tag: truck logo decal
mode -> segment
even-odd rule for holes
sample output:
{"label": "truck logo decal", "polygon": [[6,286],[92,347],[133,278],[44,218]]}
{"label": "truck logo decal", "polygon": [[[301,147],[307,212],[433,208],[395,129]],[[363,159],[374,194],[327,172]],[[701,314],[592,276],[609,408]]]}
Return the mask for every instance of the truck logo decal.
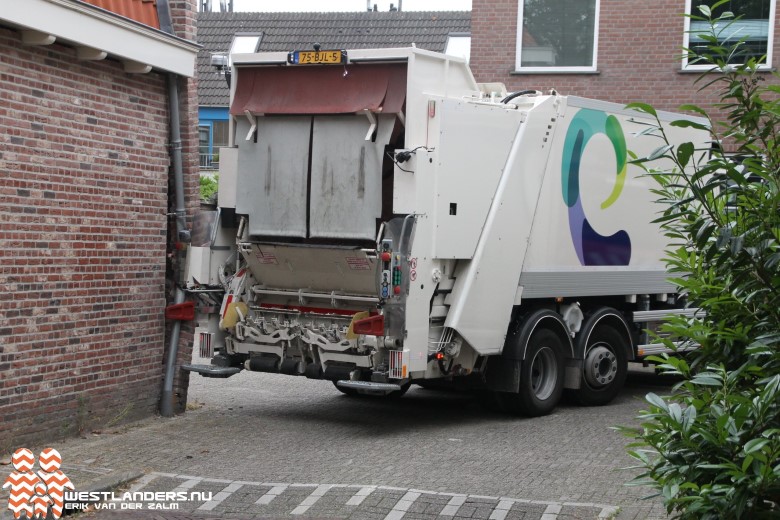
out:
{"label": "truck logo decal", "polygon": [[606,135],[612,144],[617,161],[616,178],[612,192],[607,199],[602,202],[601,209],[609,208],[620,196],[626,179],[627,165],[627,149],[623,130],[617,118],[602,111],[587,109],[580,109],[571,121],[565,138],[561,171],[563,199],[568,208],[569,225],[573,243],[580,262],[584,266],[628,265],[631,257],[631,241],[627,231],[621,230],[610,236],[601,235],[593,228],[585,215],[580,192],[580,165],[584,150],[589,140],[600,133]]}

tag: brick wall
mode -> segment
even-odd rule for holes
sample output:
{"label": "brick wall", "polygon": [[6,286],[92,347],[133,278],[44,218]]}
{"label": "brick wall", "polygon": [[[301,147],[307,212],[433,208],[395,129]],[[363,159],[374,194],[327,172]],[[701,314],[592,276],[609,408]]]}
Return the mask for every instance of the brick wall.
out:
{"label": "brick wall", "polygon": [[[23,47],[19,32],[0,27],[0,198],[0,361],[0,454],[22,444],[42,442],[152,414],[158,409],[165,345],[166,265],[169,200],[168,109],[164,75],[154,72],[142,75],[127,74],[116,60],[88,62],[76,60],[75,49],[57,44],[46,47]],[[197,204],[197,104],[193,81],[181,81],[186,190],[190,208]],[[176,3],[177,36],[194,37],[194,0]],[[190,355],[185,333],[180,358]],[[176,390],[185,399],[185,387]]]}
{"label": "brick wall", "polygon": [[[680,55],[683,42],[685,0],[601,0],[597,68],[599,74],[510,74],[515,68],[518,0],[472,0],[472,36],[471,67],[478,82],[500,81],[505,83],[509,91],[536,89],[546,92],[553,88],[562,94],[570,94],[622,103],[637,101],[648,102],[660,109],[675,110],[680,104],[693,103],[707,106],[717,101],[711,93],[698,93],[694,81],[699,75],[694,73],[681,73]],[[775,19],[774,66],[780,59],[780,23]],[[777,83],[767,72],[766,78]]]}

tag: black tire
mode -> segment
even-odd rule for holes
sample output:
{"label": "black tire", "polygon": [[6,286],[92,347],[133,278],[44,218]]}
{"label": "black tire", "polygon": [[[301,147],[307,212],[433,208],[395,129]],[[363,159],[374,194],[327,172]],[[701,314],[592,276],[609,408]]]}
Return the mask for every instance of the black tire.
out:
{"label": "black tire", "polygon": [[475,396],[480,406],[492,412],[503,413],[506,411],[499,392],[485,389],[483,390],[478,390],[475,392]]}
{"label": "black tire", "polygon": [[428,390],[445,391],[449,391],[456,390],[456,388],[452,381],[447,380],[435,379],[427,380],[416,381],[414,384],[424,389]]}
{"label": "black tire", "polygon": [[518,393],[505,393],[501,395],[501,400],[507,411],[518,414],[533,417],[549,414],[553,410],[560,400],[563,392],[565,368],[564,357],[564,346],[560,337],[551,330],[547,329],[541,329],[534,332],[529,340],[524,361],[521,366],[521,374]]}
{"label": "black tire", "polygon": [[601,406],[610,403],[618,394],[624,385],[628,370],[628,364],[625,338],[619,332],[609,325],[602,325],[595,328],[588,339],[584,354],[584,364],[580,388],[573,394],[577,403],[584,406]]}
{"label": "black tire", "polygon": [[239,355],[230,355],[223,352],[219,352],[214,355],[211,359],[210,364],[219,367],[238,367],[243,368],[244,362],[246,358]]}

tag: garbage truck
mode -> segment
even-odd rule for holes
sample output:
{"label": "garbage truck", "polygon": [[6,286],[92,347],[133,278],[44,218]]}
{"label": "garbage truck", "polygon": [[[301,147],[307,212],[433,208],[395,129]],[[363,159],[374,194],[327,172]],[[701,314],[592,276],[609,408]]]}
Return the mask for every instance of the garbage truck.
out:
{"label": "garbage truck", "polygon": [[[668,241],[654,221],[663,208],[654,202],[654,182],[630,161],[631,154],[648,155],[662,143],[647,132],[648,116],[609,102],[535,91],[507,92],[502,83],[477,84],[465,60],[420,49],[325,50],[232,54],[229,146],[219,150],[219,191],[205,243],[188,251],[187,290],[197,298],[200,315],[196,341],[212,364],[189,364],[184,369],[210,377],[229,377],[243,370],[327,380],[347,395],[400,396],[413,384],[459,381],[476,390],[486,401],[511,413],[537,417],[553,410],[566,388],[583,405],[608,404],[623,387],[629,364],[666,350],[654,334],[671,314],[693,315],[668,279],[663,258]],[[703,148],[708,136],[696,129],[666,125],[672,143],[690,141]],[[662,123],[684,117],[660,112]]]}

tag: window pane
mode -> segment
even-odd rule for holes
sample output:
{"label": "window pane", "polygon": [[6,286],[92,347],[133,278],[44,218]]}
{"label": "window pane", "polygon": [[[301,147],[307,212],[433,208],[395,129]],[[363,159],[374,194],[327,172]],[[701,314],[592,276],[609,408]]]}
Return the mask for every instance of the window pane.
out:
{"label": "window pane", "polygon": [[201,126],[199,129],[199,154],[207,154],[209,151],[209,144],[210,136],[209,127],[205,126]]}
{"label": "window pane", "polygon": [[222,147],[228,147],[229,126],[227,121],[215,121],[212,123],[213,127],[213,143],[214,153],[218,152],[217,148]]}
{"label": "window pane", "polygon": [[260,37],[259,35],[252,35],[250,36],[235,36],[230,49],[230,54],[239,53],[252,53],[256,52]]}
{"label": "window pane", "polygon": [[524,0],[521,52],[521,67],[594,67],[593,59],[596,11],[596,0]]}
{"label": "window pane", "polygon": [[208,126],[199,126],[199,145],[200,167],[203,168],[207,168],[211,166],[210,142],[210,130]]}
{"label": "window pane", "polygon": [[[769,17],[771,6],[771,0],[732,0],[727,2],[713,11],[713,17],[719,16],[726,12],[733,12],[734,18],[722,22],[717,30],[718,37],[721,44],[728,46],[744,40],[739,53],[729,63],[740,63],[750,58],[759,58],[765,55],[768,49]],[[699,31],[709,33],[710,28],[707,22],[691,20],[689,41],[691,49],[700,53],[706,53],[707,44],[695,33]],[[716,0],[693,0],[692,5],[692,15],[700,16],[699,6],[703,5],[712,6]]]}

